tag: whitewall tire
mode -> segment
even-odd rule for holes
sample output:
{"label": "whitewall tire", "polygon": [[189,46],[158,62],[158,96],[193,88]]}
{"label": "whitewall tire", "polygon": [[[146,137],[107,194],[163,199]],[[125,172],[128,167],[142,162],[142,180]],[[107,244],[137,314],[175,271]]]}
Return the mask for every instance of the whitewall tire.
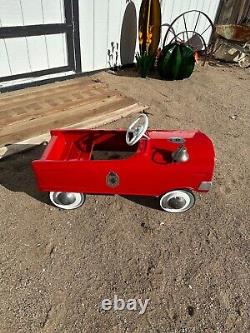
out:
{"label": "whitewall tire", "polygon": [[181,213],[186,211],[193,207],[195,203],[195,197],[193,193],[189,191],[185,190],[174,190],[169,192],[168,192],[161,197],[160,201],[160,205],[163,210],[172,213]]}

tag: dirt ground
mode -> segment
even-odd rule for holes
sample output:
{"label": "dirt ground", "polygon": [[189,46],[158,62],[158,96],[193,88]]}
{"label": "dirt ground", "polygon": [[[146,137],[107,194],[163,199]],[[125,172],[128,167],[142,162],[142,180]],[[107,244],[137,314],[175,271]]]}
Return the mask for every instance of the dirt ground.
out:
{"label": "dirt ground", "polygon": [[[246,333],[250,331],[249,318],[249,181],[249,136],[250,85],[249,73],[237,67],[209,66],[196,70],[190,79],[178,82],[165,82],[156,78],[146,79],[138,78],[132,69],[115,74],[103,73],[94,76],[122,92],[149,106],[150,127],[165,129],[201,129],[213,139],[217,158],[213,189],[208,194],[197,197],[196,207],[181,215],[166,214],[158,209],[156,199],[126,198],[118,196],[88,196],[85,205],[74,211],[61,211],[49,204],[47,196],[36,191],[30,164],[33,159],[40,157],[43,146],[11,157],[0,162],[0,333],[48,333],[53,332],[64,333],[110,333],[225,333],[229,332]],[[106,298],[113,299],[115,295],[126,300],[131,298],[150,299],[146,312],[142,316],[136,311],[104,311],[100,309],[101,301]],[[130,117],[107,126],[112,128],[127,127],[134,117]]]}

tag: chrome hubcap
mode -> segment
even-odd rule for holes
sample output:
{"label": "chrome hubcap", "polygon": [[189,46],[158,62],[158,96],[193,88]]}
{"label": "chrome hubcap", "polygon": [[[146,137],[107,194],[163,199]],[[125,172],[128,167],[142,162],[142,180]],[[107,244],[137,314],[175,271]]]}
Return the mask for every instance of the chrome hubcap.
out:
{"label": "chrome hubcap", "polygon": [[184,207],[186,203],[186,200],[184,198],[180,197],[173,197],[175,198],[171,198],[168,203],[169,206],[174,209],[180,209]]}
{"label": "chrome hubcap", "polygon": [[82,193],[66,192],[50,192],[50,199],[53,204],[58,207],[64,209],[71,210],[69,209],[74,209],[79,207],[84,203],[85,199],[85,195],[81,194]]}
{"label": "chrome hubcap", "polygon": [[61,193],[59,192],[58,194],[54,196],[55,200],[58,204],[66,205],[70,205],[74,203],[76,200],[76,195],[75,197],[74,193],[62,192]]}

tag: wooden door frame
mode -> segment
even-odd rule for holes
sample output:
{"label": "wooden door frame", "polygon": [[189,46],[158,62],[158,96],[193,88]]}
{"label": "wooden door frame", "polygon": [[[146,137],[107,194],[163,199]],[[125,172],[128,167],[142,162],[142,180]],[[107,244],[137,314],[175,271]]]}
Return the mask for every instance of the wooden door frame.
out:
{"label": "wooden door frame", "polygon": [[9,76],[0,77],[0,81],[7,81],[31,77],[37,77],[45,75],[65,72],[69,71],[73,71],[76,73],[81,73],[81,57],[80,48],[79,25],[79,0],[64,0],[64,7],[65,23],[49,24],[43,24],[22,26],[0,27],[0,39],[7,38],[13,38],[33,36],[50,35],[62,33],[66,33],[66,41],[68,60],[68,65],[66,66],[56,67],[43,70],[11,75]]}

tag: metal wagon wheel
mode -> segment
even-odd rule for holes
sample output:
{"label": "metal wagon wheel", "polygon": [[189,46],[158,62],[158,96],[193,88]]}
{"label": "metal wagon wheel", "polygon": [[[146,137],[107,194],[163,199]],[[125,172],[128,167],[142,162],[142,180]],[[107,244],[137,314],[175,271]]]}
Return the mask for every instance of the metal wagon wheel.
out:
{"label": "metal wagon wheel", "polygon": [[[161,25],[161,31],[165,26],[167,29],[167,30],[169,37],[171,33],[175,38],[176,34],[175,31],[171,24],[166,23]],[[165,38],[164,36],[163,45],[164,46],[165,44]],[[160,44],[162,41],[162,37],[161,35],[161,39]]]}
{"label": "metal wagon wheel", "polygon": [[[187,45],[189,45],[197,51],[203,51],[205,54],[206,59],[210,49],[210,44],[211,38],[209,38],[208,42],[205,41],[204,34],[209,32],[211,29],[211,35],[212,36],[215,31],[215,27],[208,15],[201,11],[195,10],[191,10],[183,13],[178,16],[174,20],[169,26],[165,34],[163,41],[163,48],[169,40],[183,42]],[[195,21],[195,16],[197,16]],[[182,28],[178,28],[181,26]]]}

